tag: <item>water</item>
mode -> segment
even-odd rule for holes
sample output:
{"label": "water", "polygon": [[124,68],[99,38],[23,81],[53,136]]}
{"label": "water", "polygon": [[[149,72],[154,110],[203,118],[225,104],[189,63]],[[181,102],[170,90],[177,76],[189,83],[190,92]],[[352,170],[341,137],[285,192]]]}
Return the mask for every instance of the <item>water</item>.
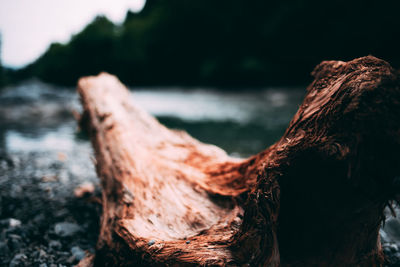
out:
{"label": "water", "polygon": [[[134,88],[132,97],[135,103],[154,115],[163,123],[172,128],[184,129],[196,138],[204,142],[214,144],[223,148],[229,153],[234,155],[247,156],[257,153],[273,143],[281,136],[299,106],[305,90],[281,89],[250,90],[237,92],[222,92],[210,89],[154,88],[150,89]],[[0,149],[6,152],[26,151],[40,151],[69,153],[90,146],[87,140],[81,137],[76,130],[76,123],[72,115],[72,111],[80,111],[80,105],[75,91],[70,88],[58,88],[36,81],[31,81],[15,87],[7,88],[0,93]]]}

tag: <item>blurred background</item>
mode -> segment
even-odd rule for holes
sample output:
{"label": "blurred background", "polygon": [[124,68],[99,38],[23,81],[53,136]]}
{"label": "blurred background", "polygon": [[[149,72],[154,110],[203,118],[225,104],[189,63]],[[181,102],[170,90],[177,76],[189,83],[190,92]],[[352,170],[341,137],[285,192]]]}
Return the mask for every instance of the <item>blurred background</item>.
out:
{"label": "blurred background", "polygon": [[[72,113],[81,109],[75,88],[78,78],[106,71],[115,75],[133,91],[133,100],[169,127],[183,129],[201,141],[218,145],[235,157],[246,157],[261,151],[276,141],[283,133],[302,100],[307,85],[312,81],[311,70],[323,60],[349,60],[370,54],[388,61],[395,68],[400,68],[400,1],[375,1],[363,0],[345,1],[287,0],[283,1],[237,0],[197,0],[84,0],[0,0],[0,266],[70,266],[77,263],[84,255],[85,251],[93,251],[98,229],[99,205],[73,193],[76,188],[85,185],[89,195],[94,198],[98,192],[98,183],[91,159],[92,151],[88,137],[77,129],[77,125]],[[388,266],[400,266],[400,225],[398,220],[389,216],[381,233]]]}
{"label": "blurred background", "polygon": [[106,71],[116,74],[124,82],[134,86],[175,85],[234,87],[284,85],[306,85],[310,80],[309,72],[322,60],[348,60],[370,54],[388,61],[397,68],[400,63],[399,39],[400,23],[399,16],[400,2],[387,0],[378,1],[366,0],[344,1],[288,0],[282,1],[208,0],[187,2],[183,0],[148,0],[89,1],[57,1],[41,0],[33,2],[25,0],[11,1],[1,0],[1,30],[3,34],[3,84],[13,82],[32,77],[60,85],[74,85],[80,76]]}

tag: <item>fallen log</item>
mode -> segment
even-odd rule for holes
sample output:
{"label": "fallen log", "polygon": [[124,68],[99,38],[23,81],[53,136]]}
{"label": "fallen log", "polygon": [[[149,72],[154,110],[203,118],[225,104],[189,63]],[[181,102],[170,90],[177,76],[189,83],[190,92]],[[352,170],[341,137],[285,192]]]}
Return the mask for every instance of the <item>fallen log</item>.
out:
{"label": "fallen log", "polygon": [[95,151],[97,172],[101,180],[103,208],[100,232],[95,256],[84,261],[97,265],[148,266],[236,265],[267,266],[380,266],[383,261],[379,238],[379,228],[383,218],[383,208],[399,194],[400,166],[400,93],[399,78],[389,64],[376,58],[369,56],[348,62],[326,61],[317,66],[313,72],[315,79],[308,89],[304,100],[281,139],[264,151],[247,159],[232,158],[219,148],[201,143],[182,131],[169,130],[148,114],[134,105],[129,92],[115,77],[105,73],[80,79],[78,88],[84,110],[84,116]]}

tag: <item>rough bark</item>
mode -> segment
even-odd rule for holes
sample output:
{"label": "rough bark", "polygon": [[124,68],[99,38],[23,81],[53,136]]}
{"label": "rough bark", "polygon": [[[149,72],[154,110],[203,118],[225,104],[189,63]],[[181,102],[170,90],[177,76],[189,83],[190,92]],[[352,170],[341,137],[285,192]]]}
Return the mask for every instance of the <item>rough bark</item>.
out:
{"label": "rough bark", "polygon": [[103,188],[103,212],[96,254],[92,263],[99,265],[171,266],[194,265],[306,266],[315,265],[336,266],[381,265],[382,257],[378,232],[384,208],[399,193],[400,161],[398,154],[400,146],[400,96],[399,79],[388,63],[370,56],[348,62],[326,61],[317,66],[313,73],[315,80],[308,88],[304,101],[281,139],[263,152],[247,159],[234,159],[217,147],[200,143],[184,132],[167,129],[151,116],[136,106],[128,90],[113,76],[103,73],[96,77],[81,78],[78,85],[84,109],[84,117],[89,129],[97,160],[96,166]]}

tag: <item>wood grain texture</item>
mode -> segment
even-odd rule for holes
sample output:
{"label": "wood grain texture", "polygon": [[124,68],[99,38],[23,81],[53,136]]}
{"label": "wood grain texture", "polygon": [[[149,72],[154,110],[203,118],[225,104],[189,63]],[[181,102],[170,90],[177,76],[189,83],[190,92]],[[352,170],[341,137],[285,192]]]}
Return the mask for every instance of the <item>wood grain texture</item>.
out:
{"label": "wood grain texture", "polygon": [[201,143],[184,132],[167,129],[154,118],[136,106],[130,93],[115,77],[105,73],[80,79],[78,88],[84,110],[83,120],[89,129],[97,160],[96,165],[103,189],[103,212],[96,254],[90,264],[112,266],[194,266],[198,265],[263,266],[334,266],[381,265],[382,261],[378,232],[384,207],[399,194],[400,161],[398,154],[400,146],[400,93],[398,77],[388,63],[370,56],[348,62],[330,61],[323,62],[312,72],[316,80],[308,87],[306,97],[282,138],[265,151],[247,159],[232,158],[218,147]]}

